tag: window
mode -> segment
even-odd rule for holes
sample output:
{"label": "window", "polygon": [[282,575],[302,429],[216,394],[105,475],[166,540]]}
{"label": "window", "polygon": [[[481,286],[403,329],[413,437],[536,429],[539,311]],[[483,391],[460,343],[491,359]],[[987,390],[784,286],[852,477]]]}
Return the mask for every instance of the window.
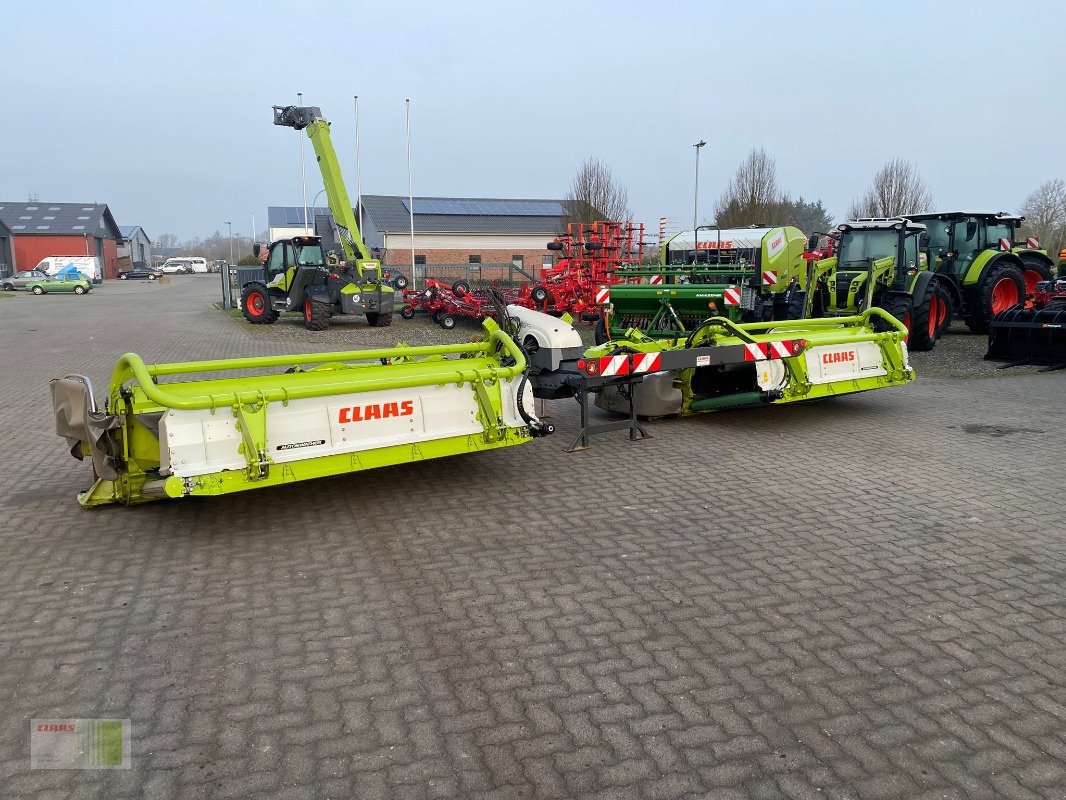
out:
{"label": "window", "polygon": [[414,265],[426,265],[427,261],[426,260],[426,254],[415,254],[414,259]]}
{"label": "window", "polygon": [[519,269],[524,269],[524,256],[521,254],[512,254],[512,265]]}
{"label": "window", "polygon": [[468,262],[472,264],[478,264],[482,263],[481,256],[480,254],[470,254],[468,258]]}

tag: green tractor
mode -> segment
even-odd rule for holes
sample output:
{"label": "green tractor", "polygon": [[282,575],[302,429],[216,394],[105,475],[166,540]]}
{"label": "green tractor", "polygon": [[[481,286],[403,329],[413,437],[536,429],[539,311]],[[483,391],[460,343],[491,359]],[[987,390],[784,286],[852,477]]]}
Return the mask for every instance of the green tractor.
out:
{"label": "green tractor", "polygon": [[[272,242],[264,268],[264,280],[250,282],[242,287],[241,308],[246,319],[253,324],[272,324],[284,311],[302,311],[306,327],[311,330],[326,330],[332,314],[364,315],[371,326],[386,327],[392,323],[395,300],[395,290],[384,281],[380,261],[372,258],[364,242],[344,183],[338,159],[330,138],[329,125],[318,107],[274,106],[274,124],[306,132],[316,154],[329,206],[339,233],[344,263],[334,254],[325,255],[318,236],[302,236]],[[255,255],[260,256],[260,246],[255,244]]]}
{"label": "green tractor", "polygon": [[986,333],[992,317],[1031,296],[1038,282],[1053,279],[1055,264],[1045,251],[1038,249],[1038,243],[1034,238],[1016,244],[1015,235],[1025,217],[1001,212],[938,212],[908,215],[912,221],[924,223],[928,230],[931,249],[935,257],[934,270],[952,292],[956,312],[973,332]]}
{"label": "green tractor", "polygon": [[830,235],[830,257],[813,262],[807,284],[813,290],[797,294],[789,311],[789,318],[851,317],[873,307],[880,307],[904,324],[909,331],[908,346],[913,351],[931,350],[940,336],[950,324],[954,306],[952,293],[945,279],[928,269],[930,261],[929,240],[925,225],[904,218],[857,219],[842,223]]}
{"label": "green tractor", "polygon": [[727,230],[714,226],[701,226],[696,229],[678,233],[661,247],[659,265],[635,265],[616,270],[615,275],[621,282],[609,287],[609,313],[597,328],[597,342],[620,338],[633,328],[654,339],[669,339],[696,327],[709,317],[722,316],[736,323],[784,319],[792,296],[806,285],[805,236],[799,229],[789,226],[744,228]]}
{"label": "green tractor", "polygon": [[[316,331],[325,330],[334,314],[364,315],[372,326],[385,327],[392,324],[394,290],[382,282],[380,263],[373,261],[359,261],[355,272],[327,259],[318,236],[302,236],[272,242],[264,267],[264,279],[243,285],[241,307],[244,317],[253,324],[272,324],[284,311],[302,311],[306,328]],[[254,248],[256,255],[260,255],[260,247],[257,243]]]}

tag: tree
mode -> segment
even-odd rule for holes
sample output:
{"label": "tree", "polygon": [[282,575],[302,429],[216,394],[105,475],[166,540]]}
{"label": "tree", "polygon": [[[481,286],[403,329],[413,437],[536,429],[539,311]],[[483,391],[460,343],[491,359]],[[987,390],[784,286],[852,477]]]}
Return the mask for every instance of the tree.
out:
{"label": "tree", "polygon": [[808,235],[815,232],[827,232],[832,227],[833,221],[832,216],[821,200],[807,201],[801,196],[794,201],[786,194],[779,205],[779,210],[772,220],[774,224],[795,226]]}
{"label": "tree", "polygon": [[780,205],[784,197],[777,184],[776,163],[763,148],[753,148],[739,166],[734,176],[717,202],[715,208],[716,223],[722,228],[732,228],[758,224],[772,224],[772,218],[780,213]]}
{"label": "tree", "polygon": [[933,206],[933,195],[919,175],[916,165],[902,158],[895,158],[884,165],[877,173],[870,188],[860,197],[853,201],[848,211],[849,219],[871,217],[893,217],[908,213],[930,211]]}
{"label": "tree", "polygon": [[178,245],[178,240],[176,236],[170,233],[163,233],[156,236],[155,240],[153,242],[153,246],[161,251],[177,247]]}
{"label": "tree", "polygon": [[623,221],[631,217],[627,190],[617,182],[609,166],[594,157],[588,157],[578,170],[573,179],[564,203],[568,220],[573,222],[590,223],[600,220]]}
{"label": "tree", "polygon": [[1023,224],[1026,236],[1035,236],[1040,239],[1041,247],[1047,250],[1050,256],[1055,259],[1062,248],[1066,246],[1066,182],[1061,179],[1051,179],[1040,185],[1027,196],[1021,207],[1020,212],[1026,218]]}

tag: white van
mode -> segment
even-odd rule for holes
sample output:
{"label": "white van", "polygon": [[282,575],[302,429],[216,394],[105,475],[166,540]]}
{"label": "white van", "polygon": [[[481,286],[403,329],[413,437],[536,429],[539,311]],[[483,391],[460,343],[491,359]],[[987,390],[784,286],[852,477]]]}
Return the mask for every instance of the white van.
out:
{"label": "white van", "polygon": [[199,257],[174,257],[166,260],[160,267],[164,273],[171,274],[194,273],[208,273],[208,268],[206,259]]}
{"label": "white van", "polygon": [[49,256],[41,260],[35,268],[50,275],[54,275],[71,266],[84,275],[94,283],[99,284],[103,279],[103,273],[101,261],[98,257],[82,256]]}
{"label": "white van", "polygon": [[193,273],[204,274],[209,272],[208,264],[206,259],[201,257],[188,257],[186,259]]}

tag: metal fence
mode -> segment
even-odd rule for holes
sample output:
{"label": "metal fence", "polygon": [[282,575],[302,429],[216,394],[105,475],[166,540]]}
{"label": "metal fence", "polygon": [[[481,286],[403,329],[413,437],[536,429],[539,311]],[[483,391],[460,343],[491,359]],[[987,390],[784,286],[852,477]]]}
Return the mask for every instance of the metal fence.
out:
{"label": "metal fence", "polygon": [[251,266],[247,267],[239,267],[227,264],[221,272],[223,307],[228,308],[238,308],[241,294],[242,287],[246,284],[263,278],[263,271],[262,267]]}
{"label": "metal fence", "polygon": [[[451,284],[462,279],[472,286],[479,285],[512,285],[535,282],[536,277],[512,263],[461,263],[459,264],[437,264],[415,265],[414,269],[413,282],[416,287],[423,287],[427,278]],[[393,265],[389,268],[392,272],[410,270],[410,265],[406,267]]]}

